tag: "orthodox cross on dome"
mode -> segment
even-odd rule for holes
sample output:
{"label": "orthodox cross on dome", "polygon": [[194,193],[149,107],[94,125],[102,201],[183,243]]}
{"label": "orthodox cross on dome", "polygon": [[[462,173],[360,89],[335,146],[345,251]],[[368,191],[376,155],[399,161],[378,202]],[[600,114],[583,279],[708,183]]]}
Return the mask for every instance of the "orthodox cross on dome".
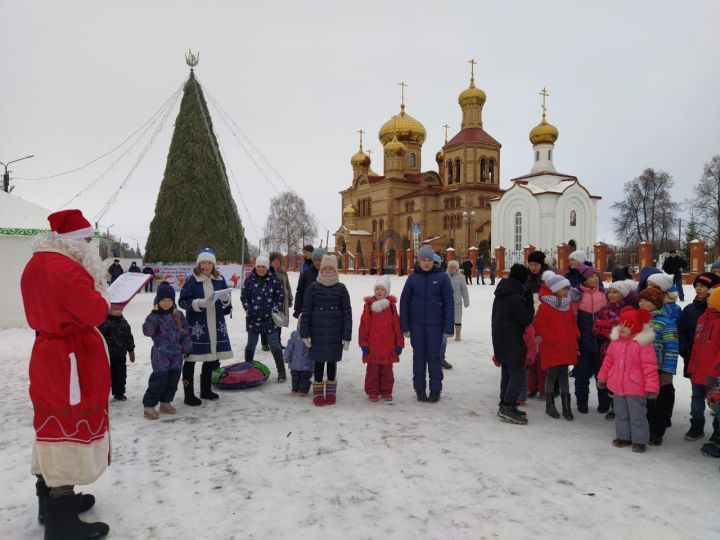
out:
{"label": "orthodox cross on dome", "polygon": [[367,151],[368,156],[371,158],[371,155],[373,151],[369,149]]}
{"label": "orthodox cross on dome", "polygon": [[404,102],[404,88],[409,85],[403,82],[399,82],[398,85],[401,86],[401,112],[404,112],[405,105]]}
{"label": "orthodox cross on dome", "polygon": [[190,66],[192,72],[194,67],[198,65],[199,61],[199,51],[197,54],[193,54],[190,48],[187,53],[185,55],[186,62],[188,66]]}
{"label": "orthodox cross on dome", "polygon": [[364,130],[361,129],[356,132],[359,133],[360,141],[360,151],[363,151],[363,134],[365,133]]}
{"label": "orthodox cross on dome", "polygon": [[549,93],[545,87],[544,86],[540,93],[542,97],[542,103],[541,107],[543,112],[542,111],[542,116],[544,120],[545,118],[547,109],[546,104],[546,99],[549,95]]}
{"label": "orthodox cross on dome", "polygon": [[474,65],[476,65],[478,63],[473,59],[472,58],[467,62],[471,64],[471,84],[474,84]]}
{"label": "orthodox cross on dome", "polygon": [[445,123],[442,127],[444,128],[445,132],[445,137],[444,135],[445,141],[446,144],[448,141],[448,130],[450,126],[446,124]]}

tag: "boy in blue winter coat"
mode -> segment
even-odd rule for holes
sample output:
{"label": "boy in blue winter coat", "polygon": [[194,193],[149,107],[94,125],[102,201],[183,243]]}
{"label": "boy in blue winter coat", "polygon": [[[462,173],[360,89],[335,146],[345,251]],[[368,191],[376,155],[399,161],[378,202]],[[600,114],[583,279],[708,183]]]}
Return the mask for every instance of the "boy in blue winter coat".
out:
{"label": "boy in blue winter coat", "polygon": [[291,334],[284,352],[284,359],[289,365],[291,376],[291,393],[295,395],[307,396],[311,385],[311,380],[314,369],[314,363],[309,356],[309,350],[300,336],[299,330],[295,330]]}
{"label": "boy in blue winter coat", "polygon": [[[400,302],[400,323],[403,334],[410,339],[413,349],[413,385],[419,401],[438,402],[442,389],[443,374],[441,360],[441,346],[443,334],[448,337],[454,337],[454,299],[452,286],[448,277],[441,269],[433,267],[433,250],[428,244],[419,250],[419,263],[415,268],[413,274],[408,277],[402,292]],[[426,371],[429,376],[429,397],[426,393]]]}

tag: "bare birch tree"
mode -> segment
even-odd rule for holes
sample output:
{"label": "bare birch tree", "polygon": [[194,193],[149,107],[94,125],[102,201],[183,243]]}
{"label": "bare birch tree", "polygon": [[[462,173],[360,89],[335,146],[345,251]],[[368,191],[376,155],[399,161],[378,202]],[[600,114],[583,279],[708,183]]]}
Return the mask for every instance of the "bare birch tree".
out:
{"label": "bare birch tree", "polygon": [[313,219],[306,210],[304,200],[292,192],[284,192],[270,200],[270,211],[264,229],[264,245],[266,249],[272,249],[283,251],[288,254],[300,253],[301,243],[315,237],[317,233],[317,229]]}
{"label": "bare birch tree", "polygon": [[695,196],[692,201],[692,208],[699,218],[698,226],[700,231],[710,242],[716,256],[720,247],[720,155],[715,155],[704,167],[703,175],[694,189]]}

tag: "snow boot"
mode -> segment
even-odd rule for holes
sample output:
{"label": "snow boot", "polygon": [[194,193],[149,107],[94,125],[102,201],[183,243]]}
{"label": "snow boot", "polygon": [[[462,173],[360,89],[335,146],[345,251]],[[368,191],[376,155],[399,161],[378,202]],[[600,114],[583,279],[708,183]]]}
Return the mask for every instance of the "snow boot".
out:
{"label": "snow boot", "polygon": [[426,402],[428,399],[425,391],[423,390],[416,390],[416,392],[417,400],[421,402]]}
{"label": "snow boot", "polygon": [[245,362],[253,362],[254,360],[254,350],[247,350],[247,348],[244,352],[244,356]]}
{"label": "snow boot", "polygon": [[203,363],[200,378],[200,390],[201,388],[200,396],[202,399],[213,400],[217,400],[220,396],[211,390],[212,374],[213,370],[219,367],[220,361],[215,359],[215,361]]}
{"label": "snow boot", "polygon": [[455,328],[454,326],[455,331],[454,340],[457,341],[461,341],[461,324],[455,324]]}
{"label": "snow boot", "polygon": [[286,372],[282,349],[277,349],[272,351],[272,355],[274,359],[278,375],[277,381],[278,383],[286,381]]}
{"label": "snow boot", "polygon": [[616,447],[617,448],[623,448],[631,445],[633,443],[629,440],[626,440],[617,438],[612,441],[612,446]]}
{"label": "snow boot", "polygon": [[498,411],[497,415],[504,421],[510,423],[521,425],[526,425],[528,422],[527,417],[517,414],[513,406],[511,405],[501,404]]}
{"label": "snow boot", "polygon": [[333,405],[336,403],[336,399],[337,381],[326,381],[326,385],[325,389],[326,393],[325,396],[325,400],[327,405]]}
{"label": "snow boot", "polygon": [[610,408],[608,412],[604,415],[605,420],[614,420],[616,415],[615,416],[614,406],[614,402],[611,401]]}
{"label": "snow boot", "polygon": [[159,418],[159,414],[155,407],[146,407],[148,406],[144,407],[144,417],[149,420],[154,420]]}
{"label": "snow boot", "polygon": [[[45,510],[50,491],[42,477],[38,476],[36,483],[36,492],[38,499],[38,520],[39,524],[44,525],[45,521]],[[78,514],[85,512],[94,506],[95,502],[94,495],[78,493],[73,495],[78,501]]]}
{"label": "snow boot", "polygon": [[322,381],[320,382],[313,382],[312,386],[313,392],[313,401],[314,405],[318,406],[322,406],[326,405],[325,389],[325,385]]}
{"label": "snow boot", "polygon": [[713,442],[707,443],[703,445],[701,449],[701,453],[707,457],[720,458],[720,444]]}
{"label": "snow boot", "polygon": [[440,397],[440,392],[436,391],[430,391],[428,396],[427,399],[428,402],[435,403],[439,401]]}
{"label": "snow boot", "polygon": [[88,523],[81,521],[78,517],[81,507],[81,499],[74,494],[58,496],[49,496],[46,501],[45,516],[45,540],[80,540],[101,538],[107,535],[109,531],[108,525],[102,522]]}
{"label": "snow boot", "polygon": [[636,453],[645,453],[646,449],[646,445],[645,444],[637,443],[633,443],[632,446],[632,451]]}
{"label": "snow boot", "polygon": [[441,359],[441,362],[442,368],[447,369],[451,369],[453,368],[452,364],[451,364],[445,360],[445,359],[444,355]]}
{"label": "snow boot", "polygon": [[691,426],[684,436],[684,439],[688,441],[696,441],[704,437],[704,418],[699,419],[691,419]]}
{"label": "snow boot", "polygon": [[557,419],[560,415],[556,408],[555,403],[555,397],[550,393],[546,395],[546,411],[545,409],[546,414],[553,418]]}
{"label": "snow boot", "polygon": [[588,414],[589,411],[588,406],[588,396],[586,395],[584,396],[580,396],[576,395],[577,407],[578,412],[584,414]]}
{"label": "snow boot", "polygon": [[177,410],[176,409],[171,403],[167,402],[160,402],[159,412],[165,414],[176,414]]}
{"label": "snow boot", "polygon": [[713,432],[708,440],[720,444],[720,421],[718,418],[717,413],[712,423],[713,428]]}
{"label": "snow boot", "polygon": [[571,393],[561,393],[561,400],[562,412],[563,416],[566,420],[570,421],[574,420],[574,416],[571,409]]}

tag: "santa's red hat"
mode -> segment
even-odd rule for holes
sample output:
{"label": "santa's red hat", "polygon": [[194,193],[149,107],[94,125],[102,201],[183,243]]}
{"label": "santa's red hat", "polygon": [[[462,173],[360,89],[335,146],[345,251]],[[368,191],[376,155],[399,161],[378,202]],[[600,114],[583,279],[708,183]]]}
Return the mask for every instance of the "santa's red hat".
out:
{"label": "santa's red hat", "polygon": [[69,239],[83,239],[93,236],[94,229],[89,221],[85,218],[80,210],[76,209],[69,209],[56,212],[48,216],[48,220],[52,231],[60,238]]}

